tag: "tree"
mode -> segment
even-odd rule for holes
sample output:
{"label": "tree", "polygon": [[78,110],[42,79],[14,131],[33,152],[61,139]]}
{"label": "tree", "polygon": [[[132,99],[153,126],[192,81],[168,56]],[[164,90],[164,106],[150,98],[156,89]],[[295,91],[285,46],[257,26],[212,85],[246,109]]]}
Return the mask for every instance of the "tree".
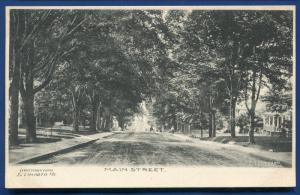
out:
{"label": "tree", "polygon": [[196,11],[192,12],[182,11],[171,11],[167,17],[167,20],[172,24],[170,27],[178,40],[171,51],[173,60],[176,61],[177,66],[176,75],[174,79],[179,81],[173,86],[178,86],[179,91],[184,91],[181,89],[189,89],[189,101],[186,102],[189,106],[188,112],[192,115],[195,121],[201,121],[197,117],[202,117],[205,112],[208,116],[209,136],[212,137],[216,136],[216,119],[215,115],[227,96],[224,90],[224,79],[222,78],[223,72],[220,72],[217,63],[215,50],[208,45],[205,41],[206,32],[202,29],[206,28],[203,23],[211,20],[208,16],[209,13],[205,12],[200,14]]}
{"label": "tree", "polygon": [[[212,79],[212,83],[218,80],[223,80],[226,85],[225,89],[229,99],[229,106],[230,126],[231,136],[235,137],[235,109],[237,101],[241,98],[241,91],[244,90],[245,101],[247,105],[248,111],[251,121],[250,142],[253,142],[254,123],[256,102],[258,101],[261,86],[265,83],[263,79],[267,78],[270,82],[285,86],[283,82],[283,75],[288,75],[291,70],[291,54],[292,26],[291,13],[275,12],[226,11],[194,11],[186,14],[186,20],[183,32],[186,43],[183,41],[180,50],[186,51],[181,59],[181,61],[190,63],[202,68],[203,73],[214,73],[215,77]],[[251,106],[248,106],[248,96],[251,100]],[[212,77],[206,78],[204,74],[204,81],[208,81]]]}
{"label": "tree", "polygon": [[226,86],[227,93],[229,97],[230,123],[230,128],[231,136],[235,138],[235,113],[236,105],[239,96],[243,78],[244,74],[242,61],[244,57],[245,53],[245,48],[248,44],[243,41],[242,32],[243,30],[237,19],[241,14],[237,11],[214,11],[210,11],[202,20],[204,25],[203,36],[203,41],[214,54],[216,59],[216,67],[220,72],[225,82]]}
{"label": "tree", "polygon": [[250,119],[249,143],[254,144],[255,142],[254,136],[255,120],[255,115],[256,105],[261,93],[261,87],[266,86],[267,80],[268,81],[277,85],[279,89],[283,89],[286,85],[286,81],[292,74],[292,17],[292,13],[280,12],[256,12],[252,13],[244,13],[242,22],[246,31],[244,32],[245,38],[249,46],[248,56],[245,65],[246,69],[244,95],[245,103]]}
{"label": "tree", "polygon": [[274,112],[274,105],[280,105],[282,108],[278,110],[285,111],[289,109],[293,106],[292,95],[292,86],[291,82],[288,82],[286,86],[283,89],[282,87],[275,84],[271,86],[269,91],[264,95],[262,97],[262,101],[266,103],[267,110],[271,112]]}
{"label": "tree", "polygon": [[[57,80],[64,89],[69,89],[73,102],[74,114],[74,124],[77,124],[79,112],[82,108],[77,107],[84,104],[84,100],[87,96],[91,108],[90,129],[95,131],[97,121],[101,120],[101,129],[110,130],[113,111],[113,105],[118,98],[130,95],[124,99],[127,100],[131,99],[134,104],[138,104],[141,100],[141,96],[149,90],[145,85],[150,86],[151,81],[146,81],[146,77],[150,78],[151,74],[151,66],[144,58],[138,55],[134,56],[135,54],[132,50],[132,43],[128,37],[126,29],[120,32],[115,30],[120,26],[124,28],[128,28],[133,26],[127,26],[125,18],[132,20],[131,14],[126,11],[116,11],[120,17],[111,18],[111,11],[105,11],[100,13],[96,12],[92,12],[88,14],[89,22],[83,25],[81,31],[73,35],[74,43],[77,47],[72,52],[65,56],[66,64],[60,66],[62,67],[57,74]],[[135,32],[144,33],[145,29],[141,25]],[[137,47],[141,53],[146,48]],[[139,21],[135,21],[135,25],[140,25]],[[78,125],[74,125],[74,129],[78,129]],[[119,110],[117,115],[121,116]],[[123,95],[115,95],[119,93]]]}
{"label": "tree", "polygon": [[55,82],[56,81],[52,82],[46,87],[38,93],[36,94],[35,99],[35,112],[37,119],[37,125],[41,127],[50,126],[54,125],[55,122],[59,121],[59,122],[63,121],[64,124],[71,124],[72,120],[72,105],[69,96],[65,91],[66,90],[60,90],[59,86],[57,86]]}
{"label": "tree", "polygon": [[20,75],[20,54],[19,49],[21,41],[22,36],[21,36],[24,32],[24,14],[16,14],[16,12],[12,13],[11,11],[10,16],[11,20],[10,25],[10,62],[10,81],[9,98],[10,102],[9,106],[10,110],[9,125],[9,145],[18,145],[18,124],[18,119],[19,105],[19,101]]}
{"label": "tree", "polygon": [[[33,142],[36,136],[35,129],[34,102],[34,95],[50,83],[55,67],[55,66],[63,55],[67,52],[61,44],[65,46],[64,40],[66,42],[67,37],[73,33],[84,20],[78,20],[76,15],[67,19],[59,15],[59,11],[47,10],[12,10],[13,13],[20,23],[14,21],[17,28],[12,28],[12,33],[18,33],[23,33],[18,35],[14,34],[14,39],[12,48],[18,47],[12,60],[21,64],[14,67],[21,67],[19,70],[15,68],[15,75],[20,70],[20,90],[24,105],[26,124],[26,140],[29,142]],[[15,101],[19,87],[15,84],[12,91],[16,91],[11,96],[13,101]],[[17,77],[15,76],[13,80],[17,83]],[[12,112],[15,113],[15,107]]]}

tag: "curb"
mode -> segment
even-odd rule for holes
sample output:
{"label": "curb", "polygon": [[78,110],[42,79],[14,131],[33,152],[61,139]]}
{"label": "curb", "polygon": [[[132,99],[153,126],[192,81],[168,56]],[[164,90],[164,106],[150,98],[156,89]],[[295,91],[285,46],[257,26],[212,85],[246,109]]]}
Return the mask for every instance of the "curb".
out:
{"label": "curb", "polygon": [[95,142],[99,140],[99,138],[92,140],[82,143],[76,145],[63,149],[52,152],[45,154],[44,154],[29,158],[29,159],[19,161],[14,164],[23,164],[34,163],[51,157],[55,155],[63,154],[79,148],[85,146],[86,146]]}

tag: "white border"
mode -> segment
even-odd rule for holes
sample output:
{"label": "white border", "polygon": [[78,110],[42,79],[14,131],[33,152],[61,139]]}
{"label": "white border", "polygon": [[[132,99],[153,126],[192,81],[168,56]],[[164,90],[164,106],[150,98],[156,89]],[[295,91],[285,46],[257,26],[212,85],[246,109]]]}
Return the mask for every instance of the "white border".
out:
{"label": "white border", "polygon": [[[296,183],[295,167],[296,147],[296,66],[296,6],[290,5],[286,6],[6,6],[6,46],[5,75],[6,83],[5,112],[6,110],[5,125],[5,150],[6,154],[5,163],[5,186],[8,188],[80,188],[84,187],[89,188],[133,187],[137,188],[142,187],[294,187]],[[72,166],[32,165],[16,166],[9,164],[8,157],[8,105],[9,100],[8,96],[9,80],[8,72],[9,57],[9,11],[12,9],[50,9],[113,10],[123,9],[130,10],[145,10],[154,9],[167,10],[171,9],[184,10],[190,9],[201,10],[288,10],[293,11],[294,15],[293,37],[294,41],[293,48],[293,69],[294,73],[293,94],[293,147],[292,168],[247,168],[215,167],[166,167],[166,172],[162,173],[108,173],[103,171],[103,167],[95,166]],[[52,168],[58,174],[53,178],[43,178],[39,177],[25,178],[20,178],[15,176],[21,168]]]}

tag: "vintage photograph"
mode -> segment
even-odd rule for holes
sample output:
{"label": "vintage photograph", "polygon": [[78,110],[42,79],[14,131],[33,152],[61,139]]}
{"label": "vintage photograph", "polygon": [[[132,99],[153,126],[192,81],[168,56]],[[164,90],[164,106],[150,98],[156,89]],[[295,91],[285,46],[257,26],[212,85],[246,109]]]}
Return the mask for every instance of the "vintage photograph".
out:
{"label": "vintage photograph", "polygon": [[[115,8],[91,7],[87,8],[33,7],[12,7],[6,8],[7,45],[6,50],[7,61],[6,68],[7,94],[6,101],[6,156],[7,180],[13,180],[18,177],[20,181],[43,178],[55,179],[55,175],[64,174],[54,168],[67,167],[71,170],[79,166],[81,170],[102,168],[101,174],[121,174],[125,172],[151,172],[168,174],[168,168],[173,169],[191,168],[199,171],[205,168],[216,170],[227,168],[247,170],[251,177],[251,169],[267,174],[263,170],[289,173],[290,177],[286,182],[294,183],[295,131],[295,11],[293,6],[262,8],[243,7],[235,8],[167,7]],[[21,186],[15,181],[6,181],[11,186]]]}

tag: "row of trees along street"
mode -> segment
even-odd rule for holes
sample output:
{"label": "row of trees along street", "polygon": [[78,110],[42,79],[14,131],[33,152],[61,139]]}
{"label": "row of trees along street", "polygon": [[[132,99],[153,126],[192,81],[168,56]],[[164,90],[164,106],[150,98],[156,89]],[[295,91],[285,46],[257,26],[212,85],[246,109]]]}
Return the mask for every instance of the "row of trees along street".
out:
{"label": "row of trees along street", "polygon": [[10,145],[18,144],[18,119],[23,122],[26,129],[26,142],[36,142],[36,124],[43,126],[52,125],[56,121],[63,121],[67,124],[73,124],[73,130],[78,132],[80,123],[84,124],[88,118],[90,131],[102,130],[107,131],[111,130],[113,117],[117,120],[120,128],[124,129],[136,113],[140,112],[140,102],[145,101],[149,107],[157,125],[176,129],[179,121],[192,121],[202,128],[208,128],[210,137],[216,136],[216,123],[222,119],[229,119],[231,137],[235,137],[236,117],[236,104],[243,102],[246,106],[250,125],[249,142],[254,143],[254,120],[256,116],[256,106],[259,99],[263,99],[261,93],[261,88],[276,89],[278,93],[267,93],[264,100],[271,102],[283,91],[288,89],[287,81],[292,77],[292,11],[237,11],[129,10],[12,10],[10,14],[10,49],[9,71],[10,85],[9,98],[10,102],[9,131]]}

